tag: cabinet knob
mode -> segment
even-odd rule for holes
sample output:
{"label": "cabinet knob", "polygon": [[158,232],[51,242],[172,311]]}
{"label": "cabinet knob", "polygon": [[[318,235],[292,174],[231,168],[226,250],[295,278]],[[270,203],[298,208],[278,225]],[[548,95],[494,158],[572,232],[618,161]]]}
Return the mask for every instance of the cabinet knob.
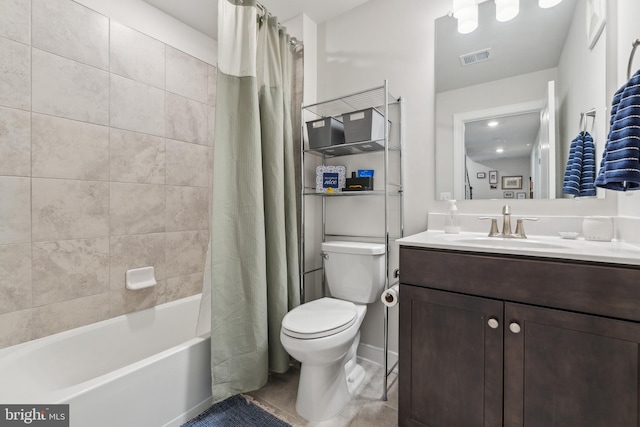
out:
{"label": "cabinet knob", "polygon": [[515,334],[520,333],[521,329],[521,326],[516,322],[511,322],[509,326],[510,331]]}
{"label": "cabinet knob", "polygon": [[493,329],[495,329],[499,327],[499,322],[496,318],[492,317],[488,320],[488,325]]}

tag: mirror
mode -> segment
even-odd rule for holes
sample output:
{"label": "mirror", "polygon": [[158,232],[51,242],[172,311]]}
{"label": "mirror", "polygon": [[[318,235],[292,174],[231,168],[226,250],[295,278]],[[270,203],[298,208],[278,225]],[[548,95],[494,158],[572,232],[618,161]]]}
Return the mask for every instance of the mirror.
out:
{"label": "mirror", "polygon": [[[436,107],[436,198],[441,199],[501,199],[506,198],[549,199],[562,198],[562,183],[570,143],[581,129],[581,113],[596,108],[596,117],[586,121],[587,129],[595,138],[597,155],[601,156],[606,136],[605,131],[607,123],[605,33],[601,34],[590,48],[594,36],[587,31],[588,1],[566,0],[551,8],[542,9],[535,0],[520,0],[520,13],[508,23],[495,20],[495,1],[480,1],[478,29],[469,34],[458,34],[456,18],[449,15],[436,19],[435,77]],[[598,197],[604,197],[604,192],[599,190]]]}

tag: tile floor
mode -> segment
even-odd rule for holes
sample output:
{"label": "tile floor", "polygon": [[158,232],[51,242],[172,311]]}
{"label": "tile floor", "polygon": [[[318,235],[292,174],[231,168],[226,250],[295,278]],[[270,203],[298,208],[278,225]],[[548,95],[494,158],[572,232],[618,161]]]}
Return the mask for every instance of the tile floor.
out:
{"label": "tile floor", "polygon": [[295,410],[299,372],[299,365],[294,365],[286,374],[271,374],[267,385],[261,389],[248,394],[262,404],[270,408],[279,416],[285,419],[295,427],[392,427],[397,426],[398,393],[397,374],[392,373],[389,378],[390,387],[387,401],[381,401],[384,367],[364,359],[359,359],[359,363],[365,368],[366,377],[363,383],[349,404],[334,418],[321,422],[309,422],[300,417]]}

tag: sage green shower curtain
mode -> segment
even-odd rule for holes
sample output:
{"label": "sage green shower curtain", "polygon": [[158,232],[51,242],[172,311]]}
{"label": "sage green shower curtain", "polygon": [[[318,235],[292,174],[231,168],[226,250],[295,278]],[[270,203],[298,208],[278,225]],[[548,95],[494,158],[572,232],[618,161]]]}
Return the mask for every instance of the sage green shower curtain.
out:
{"label": "sage green shower curtain", "polygon": [[296,221],[293,146],[291,122],[291,53],[287,35],[278,29],[276,18],[259,19],[255,0],[219,0],[218,65],[212,216],[211,220],[212,320],[211,330],[213,397],[214,403],[237,393],[258,389],[266,383],[268,371],[283,372],[287,370],[289,357],[280,343],[279,334],[281,321],[287,311],[299,303],[297,230]]}

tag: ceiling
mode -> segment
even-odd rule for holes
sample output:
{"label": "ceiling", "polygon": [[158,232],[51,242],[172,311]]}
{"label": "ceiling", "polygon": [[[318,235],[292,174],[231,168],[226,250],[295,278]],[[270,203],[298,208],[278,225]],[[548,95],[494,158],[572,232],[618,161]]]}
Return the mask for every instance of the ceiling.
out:
{"label": "ceiling", "polygon": [[[315,22],[319,24],[338,16],[370,0],[260,0],[260,4],[264,5],[282,23],[304,13]],[[217,39],[217,0],[143,0],[147,3],[214,39]]]}
{"label": "ceiling", "polygon": [[[532,112],[465,123],[465,146],[468,157],[477,162],[506,158],[513,158],[528,157],[535,145],[537,136],[541,125],[539,112]],[[497,121],[498,125],[494,127],[487,126],[490,121]],[[497,155],[495,148],[501,148],[505,151]]]}

